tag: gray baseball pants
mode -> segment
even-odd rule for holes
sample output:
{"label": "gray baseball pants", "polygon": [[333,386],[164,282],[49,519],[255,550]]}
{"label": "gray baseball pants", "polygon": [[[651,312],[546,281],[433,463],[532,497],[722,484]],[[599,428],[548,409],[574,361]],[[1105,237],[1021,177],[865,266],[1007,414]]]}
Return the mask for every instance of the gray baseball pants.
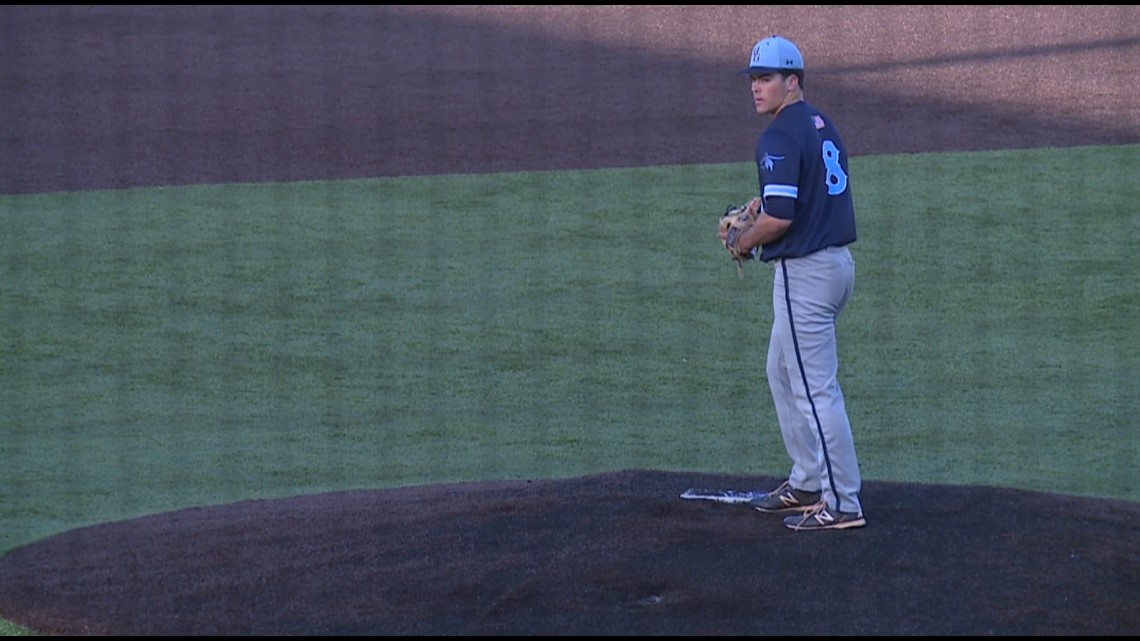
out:
{"label": "gray baseball pants", "polygon": [[846,512],[862,513],[859,495],[861,480],[851,428],[838,378],[837,320],[852,296],[855,273],[853,256],[846,247],[833,247],[799,258],[774,260],[773,321],[767,359],[766,372],[784,444],[792,463],[789,481],[794,488],[809,491],[820,491],[829,509]]}

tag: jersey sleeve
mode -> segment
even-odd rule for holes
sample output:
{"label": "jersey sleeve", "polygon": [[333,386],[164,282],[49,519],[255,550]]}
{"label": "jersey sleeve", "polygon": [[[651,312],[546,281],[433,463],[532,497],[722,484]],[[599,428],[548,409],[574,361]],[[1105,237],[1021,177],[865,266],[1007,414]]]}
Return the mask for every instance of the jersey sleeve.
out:
{"label": "jersey sleeve", "polygon": [[781,219],[789,220],[793,217],[795,201],[798,197],[799,171],[800,163],[798,147],[787,133],[781,130],[770,128],[760,136],[756,150],[756,158],[760,187],[760,194],[763,199],[765,210],[768,214]]}

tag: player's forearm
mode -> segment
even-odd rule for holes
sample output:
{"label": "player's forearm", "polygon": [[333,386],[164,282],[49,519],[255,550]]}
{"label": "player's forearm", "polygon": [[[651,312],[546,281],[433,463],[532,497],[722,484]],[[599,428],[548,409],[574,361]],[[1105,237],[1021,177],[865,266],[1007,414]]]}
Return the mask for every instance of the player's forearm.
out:
{"label": "player's forearm", "polygon": [[737,245],[744,251],[774,242],[785,234],[792,221],[785,220],[773,217],[765,213],[761,213],[756,223],[752,227],[742,234]]}

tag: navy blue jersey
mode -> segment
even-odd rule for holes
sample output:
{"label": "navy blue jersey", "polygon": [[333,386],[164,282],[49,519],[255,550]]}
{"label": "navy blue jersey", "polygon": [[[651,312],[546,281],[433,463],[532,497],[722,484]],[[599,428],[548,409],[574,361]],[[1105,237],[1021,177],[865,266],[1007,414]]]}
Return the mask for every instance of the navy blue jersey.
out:
{"label": "navy blue jersey", "polygon": [[[784,236],[772,243],[763,246],[759,258],[763,261],[804,256],[825,248],[850,244],[856,240],[855,221],[846,147],[831,120],[806,102],[802,101],[784,107],[769,124],[757,141],[756,156],[761,195],[769,215],[793,221]],[[795,207],[788,207],[788,202],[777,199],[791,199]]]}

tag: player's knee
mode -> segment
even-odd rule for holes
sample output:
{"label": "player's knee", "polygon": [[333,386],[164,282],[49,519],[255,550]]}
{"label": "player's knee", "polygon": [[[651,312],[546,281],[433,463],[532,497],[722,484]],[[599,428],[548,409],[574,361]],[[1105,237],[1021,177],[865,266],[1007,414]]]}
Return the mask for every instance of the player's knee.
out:
{"label": "player's knee", "polygon": [[782,380],[786,375],[784,369],[777,359],[769,359],[766,366],[766,371],[767,379],[774,384],[775,381]]}

